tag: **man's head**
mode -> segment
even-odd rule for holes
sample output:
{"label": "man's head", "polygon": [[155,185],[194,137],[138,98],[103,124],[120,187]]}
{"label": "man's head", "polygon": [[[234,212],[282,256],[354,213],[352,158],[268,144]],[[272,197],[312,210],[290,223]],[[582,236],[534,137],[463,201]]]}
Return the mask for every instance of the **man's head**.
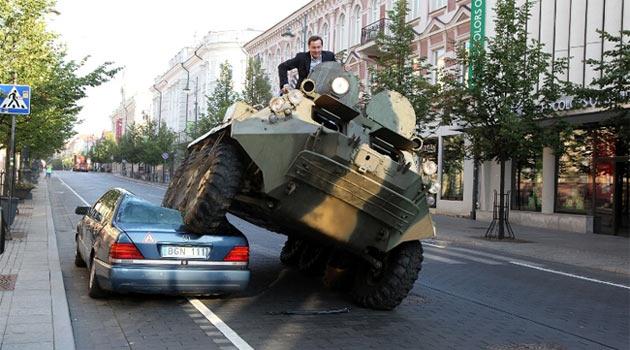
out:
{"label": "man's head", "polygon": [[312,57],[318,59],[321,55],[321,54],[323,43],[323,39],[319,36],[313,35],[315,36],[311,36],[308,40],[308,49],[311,56]]}

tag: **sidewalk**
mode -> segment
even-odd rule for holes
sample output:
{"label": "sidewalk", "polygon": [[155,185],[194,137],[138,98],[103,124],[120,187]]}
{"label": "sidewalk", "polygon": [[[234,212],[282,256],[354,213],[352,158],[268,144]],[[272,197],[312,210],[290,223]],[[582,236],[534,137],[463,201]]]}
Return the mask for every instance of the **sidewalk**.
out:
{"label": "sidewalk", "polygon": [[440,215],[434,215],[433,219],[437,228],[437,241],[448,242],[490,249],[497,251],[559,263],[601,270],[630,276],[630,238],[617,236],[568,232],[516,225],[512,225],[517,241],[508,240],[502,241],[482,239],[490,223]]}
{"label": "sidewalk", "polygon": [[[63,283],[46,181],[42,178],[33,193],[33,199],[19,203],[19,213],[12,227],[12,240],[6,241],[6,248],[0,259],[0,346],[1,350],[20,349],[35,349],[39,350],[52,349],[71,350],[75,348],[66,295]],[[16,283],[2,283],[5,279]]]}

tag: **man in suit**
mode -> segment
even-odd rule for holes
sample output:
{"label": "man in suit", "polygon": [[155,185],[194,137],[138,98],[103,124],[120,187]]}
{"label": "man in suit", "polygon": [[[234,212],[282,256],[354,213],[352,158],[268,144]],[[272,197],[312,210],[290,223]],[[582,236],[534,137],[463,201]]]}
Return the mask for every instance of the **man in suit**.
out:
{"label": "man in suit", "polygon": [[335,61],[335,56],[333,52],[322,50],[323,40],[320,36],[311,36],[308,40],[308,52],[304,52],[298,53],[295,57],[284,62],[279,65],[278,68],[280,87],[283,93],[287,93],[289,88],[287,72],[292,69],[298,68],[298,76],[297,87],[299,88],[302,82],[317,65],[322,62]]}

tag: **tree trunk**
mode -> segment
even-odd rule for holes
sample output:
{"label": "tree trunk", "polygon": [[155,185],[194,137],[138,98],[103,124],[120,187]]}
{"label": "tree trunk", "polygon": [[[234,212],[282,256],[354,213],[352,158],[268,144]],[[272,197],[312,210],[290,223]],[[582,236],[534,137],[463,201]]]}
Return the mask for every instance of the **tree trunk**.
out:
{"label": "tree trunk", "polygon": [[504,198],[505,198],[504,194],[505,190],[505,160],[500,160],[500,191],[499,216],[498,239],[503,240],[505,237],[505,224],[504,220],[505,216],[505,203]]}

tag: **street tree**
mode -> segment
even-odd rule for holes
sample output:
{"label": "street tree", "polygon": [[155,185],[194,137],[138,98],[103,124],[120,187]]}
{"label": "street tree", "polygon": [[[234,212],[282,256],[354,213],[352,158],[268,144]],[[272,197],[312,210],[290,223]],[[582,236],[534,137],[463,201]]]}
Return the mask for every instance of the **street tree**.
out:
{"label": "street tree", "polygon": [[[440,72],[441,80],[439,92],[434,107],[440,112],[443,124],[448,125],[458,124],[464,129],[468,142],[463,143],[462,152],[477,162],[494,161],[500,163],[500,171],[498,239],[505,239],[505,164],[511,159],[515,164],[530,157],[544,146],[555,148],[559,147],[558,134],[565,126],[560,121],[552,119],[557,115],[552,106],[554,101],[566,93],[570,86],[559,78],[566,69],[566,60],[553,61],[551,55],[543,51],[543,45],[535,40],[527,40],[527,22],[533,2],[526,2],[519,7],[514,0],[499,0],[496,4],[495,35],[473,44],[469,51],[461,47],[456,59],[446,64],[446,68]],[[469,64],[473,74],[466,80],[464,76]],[[542,120],[547,121],[546,127],[541,124]]]}
{"label": "street tree", "polygon": [[272,97],[271,90],[271,86],[268,78],[263,68],[262,68],[260,60],[256,58],[249,58],[246,73],[243,95],[243,100],[251,106],[261,105],[266,106]]}
{"label": "street tree", "polygon": [[429,112],[431,97],[433,88],[426,77],[426,73],[431,69],[424,58],[414,57],[411,45],[415,35],[412,26],[407,23],[407,16],[409,12],[407,0],[396,0],[393,9],[388,12],[387,30],[380,31],[376,38],[376,45],[380,54],[375,58],[376,66],[368,68],[372,78],[371,90],[374,94],[384,90],[391,90],[396,91],[407,97],[411,103],[416,113],[416,124],[426,126],[433,118]]}
{"label": "street tree", "polygon": [[[0,82],[11,83],[17,78],[17,83],[32,86],[31,107],[31,115],[17,118],[16,133],[16,149],[29,148],[31,156],[45,159],[56,151],[62,149],[67,139],[74,135],[73,126],[78,122],[77,116],[81,109],[77,102],[86,95],[86,88],[100,85],[113,77],[118,70],[109,63],[104,63],[86,74],[81,74],[88,58],[78,61],[68,60],[63,46],[59,44],[57,35],[46,28],[46,16],[54,11],[54,0],[9,0],[0,2],[0,20],[4,23],[0,28]],[[7,148],[10,129],[10,118],[2,118],[0,125],[0,147]]]}
{"label": "street tree", "polygon": [[609,125],[615,128],[620,141],[624,144],[626,149],[630,148],[630,34],[630,30],[624,30],[615,35],[608,32],[598,30],[602,40],[614,44],[612,48],[603,52],[602,60],[589,59],[585,62],[592,66],[595,72],[598,73],[589,85],[582,89],[578,89],[578,96],[584,99],[591,99],[596,101],[597,105],[612,114]]}
{"label": "street tree", "polygon": [[220,74],[212,94],[208,97],[207,124],[214,126],[218,125],[222,120],[227,110],[238,98],[238,94],[234,91],[233,84],[233,79],[232,68],[229,62],[226,61],[220,65]]}
{"label": "street tree", "polygon": [[93,163],[98,163],[103,164],[112,162],[112,158],[115,154],[117,145],[113,135],[108,134],[97,140],[94,145],[90,150],[88,155]]}
{"label": "street tree", "polygon": [[162,124],[159,128],[157,122],[151,120],[140,127],[140,147],[142,155],[142,162],[153,167],[163,163],[164,159],[162,157],[163,153],[168,153],[169,155],[174,151],[176,136],[176,134],[168,128],[164,122]]}
{"label": "street tree", "polygon": [[121,137],[118,144],[118,155],[114,158],[120,159],[121,162],[131,164],[131,178],[134,174],[134,164],[143,162],[144,154],[143,156],[142,141],[142,128],[134,122],[132,122],[127,126],[125,131]]}

